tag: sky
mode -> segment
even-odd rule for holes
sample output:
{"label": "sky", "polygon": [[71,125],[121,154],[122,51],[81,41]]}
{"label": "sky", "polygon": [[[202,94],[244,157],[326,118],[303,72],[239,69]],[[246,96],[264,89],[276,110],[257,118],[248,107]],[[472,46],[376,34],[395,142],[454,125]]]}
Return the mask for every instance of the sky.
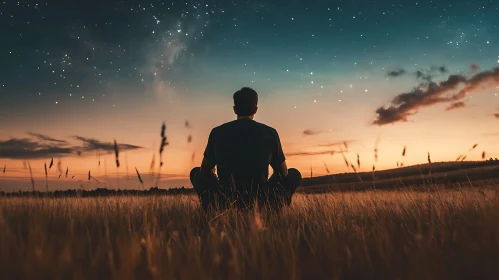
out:
{"label": "sky", "polygon": [[[190,187],[187,176],[192,167],[200,165],[209,132],[214,127],[234,119],[232,94],[243,86],[253,87],[259,93],[259,110],[254,119],[278,130],[289,167],[297,167],[305,177],[347,172],[343,156],[360,171],[380,170],[426,162],[429,152],[433,161],[455,161],[461,154],[472,160],[499,156],[499,5],[495,0],[458,1],[390,1],[386,0],[314,1],[291,0],[284,1],[15,1],[3,0],[0,4],[0,162],[0,190],[31,189],[29,166],[39,190],[45,189],[45,163],[51,189],[86,187],[137,188],[136,169],[143,175],[147,187],[153,184],[160,172],[160,187]],[[163,166],[159,169],[160,131],[164,121],[168,144],[162,154]],[[120,168],[115,167],[114,140],[119,147]],[[89,170],[95,179],[88,180]]]}

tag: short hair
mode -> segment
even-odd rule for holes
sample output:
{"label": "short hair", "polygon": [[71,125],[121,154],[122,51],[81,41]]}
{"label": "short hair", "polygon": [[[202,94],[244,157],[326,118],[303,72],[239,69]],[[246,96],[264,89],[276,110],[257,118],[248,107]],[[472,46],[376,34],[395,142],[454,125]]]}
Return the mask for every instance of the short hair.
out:
{"label": "short hair", "polygon": [[233,96],[235,109],[238,116],[249,116],[253,115],[258,103],[258,95],[256,91],[248,87],[244,87],[239,90],[235,92]]}

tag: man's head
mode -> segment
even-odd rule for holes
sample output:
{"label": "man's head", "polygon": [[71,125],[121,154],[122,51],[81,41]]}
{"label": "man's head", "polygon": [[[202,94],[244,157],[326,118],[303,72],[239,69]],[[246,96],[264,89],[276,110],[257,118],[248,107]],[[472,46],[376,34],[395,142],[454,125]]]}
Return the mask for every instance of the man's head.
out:
{"label": "man's head", "polygon": [[234,93],[233,97],[234,101],[234,110],[235,114],[239,117],[252,117],[256,114],[258,107],[257,108],[258,102],[258,96],[257,92],[252,89],[248,87],[244,87]]}

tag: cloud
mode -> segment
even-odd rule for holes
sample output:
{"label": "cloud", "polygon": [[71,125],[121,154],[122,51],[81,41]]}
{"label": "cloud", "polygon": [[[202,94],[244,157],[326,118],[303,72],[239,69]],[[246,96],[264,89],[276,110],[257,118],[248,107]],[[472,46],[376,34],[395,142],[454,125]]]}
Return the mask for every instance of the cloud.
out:
{"label": "cloud", "polygon": [[399,69],[397,70],[391,71],[387,73],[387,76],[390,77],[398,77],[406,73],[407,72],[403,69]]}
{"label": "cloud", "polygon": [[321,130],[317,130],[307,129],[303,131],[303,135],[305,136],[309,136],[316,135],[323,133],[323,131]]}
{"label": "cloud", "polygon": [[286,157],[305,156],[327,155],[333,155],[337,153],[346,152],[350,152],[348,151],[330,150],[326,150],[328,151],[310,152],[306,151],[302,151],[290,153],[286,153],[285,155]]}
{"label": "cloud", "polygon": [[347,140],[345,141],[339,141],[330,143],[322,144],[317,145],[317,146],[322,147],[326,147],[343,146],[348,145],[357,141],[353,140]]}
{"label": "cloud", "polygon": [[[58,157],[80,156],[84,153],[98,150],[109,151],[114,151],[114,143],[109,142],[104,142],[94,139],[78,136],[72,137],[84,143],[82,146],[75,146],[66,141],[56,139],[46,135],[30,132],[26,133],[35,139],[25,138],[12,138],[5,140],[0,140],[0,158],[17,159],[40,159]],[[128,144],[118,144],[120,150],[131,150],[142,149],[139,146]]]}
{"label": "cloud", "polygon": [[499,85],[499,66],[490,71],[481,72],[469,78],[461,75],[450,75],[447,80],[440,82],[434,82],[430,81],[421,84],[409,92],[400,94],[393,98],[388,106],[381,107],[376,110],[376,117],[372,124],[380,126],[392,123],[401,122],[407,122],[409,116],[416,114],[418,109],[441,103],[458,102],[466,97],[468,93],[476,90],[490,88],[488,87]]}
{"label": "cloud", "polygon": [[448,70],[445,66],[441,66],[437,67],[438,66],[433,66],[429,69],[432,71],[437,71],[443,74],[447,73],[448,71]]}
{"label": "cloud", "polygon": [[447,67],[443,66],[431,66],[429,70],[419,70],[415,72],[416,78],[419,79],[420,79],[426,82],[431,82],[436,75],[440,74],[444,74],[448,72],[448,71]]}
{"label": "cloud", "polygon": [[448,106],[445,110],[448,111],[457,109],[461,108],[466,107],[466,104],[463,102],[455,102]]}
{"label": "cloud", "polygon": [[53,142],[58,143],[62,143],[67,144],[68,142],[64,140],[61,140],[53,138],[49,136],[37,133],[31,132],[27,132],[27,134],[40,140],[45,141]]}
{"label": "cloud", "polygon": [[[101,150],[102,151],[110,151],[108,152],[114,151],[114,143],[112,142],[105,142],[98,140],[90,138],[88,138],[80,136],[74,136],[73,138],[83,142],[83,146],[80,149],[85,152],[97,151]],[[121,150],[131,150],[142,149],[142,147],[134,145],[128,144],[118,144],[118,148]]]}
{"label": "cloud", "polygon": [[48,144],[40,143],[30,139],[22,139],[12,138],[4,141],[0,141],[0,158],[17,159],[37,159],[68,156],[74,153],[73,148],[58,144]]}

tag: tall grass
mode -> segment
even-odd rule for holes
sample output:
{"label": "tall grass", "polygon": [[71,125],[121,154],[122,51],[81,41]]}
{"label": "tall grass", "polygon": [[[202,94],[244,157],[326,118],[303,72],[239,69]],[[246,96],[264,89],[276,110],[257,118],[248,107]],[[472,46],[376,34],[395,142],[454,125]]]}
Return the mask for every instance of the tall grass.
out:
{"label": "tall grass", "polygon": [[496,191],[484,189],[465,189],[461,191],[440,191],[429,193],[421,193],[406,191],[353,193],[318,195],[298,195],[291,206],[278,215],[264,209],[246,212],[236,211],[204,215],[195,196],[157,197],[76,198],[44,199],[29,198],[0,200],[0,279],[499,279],[499,198]]}

